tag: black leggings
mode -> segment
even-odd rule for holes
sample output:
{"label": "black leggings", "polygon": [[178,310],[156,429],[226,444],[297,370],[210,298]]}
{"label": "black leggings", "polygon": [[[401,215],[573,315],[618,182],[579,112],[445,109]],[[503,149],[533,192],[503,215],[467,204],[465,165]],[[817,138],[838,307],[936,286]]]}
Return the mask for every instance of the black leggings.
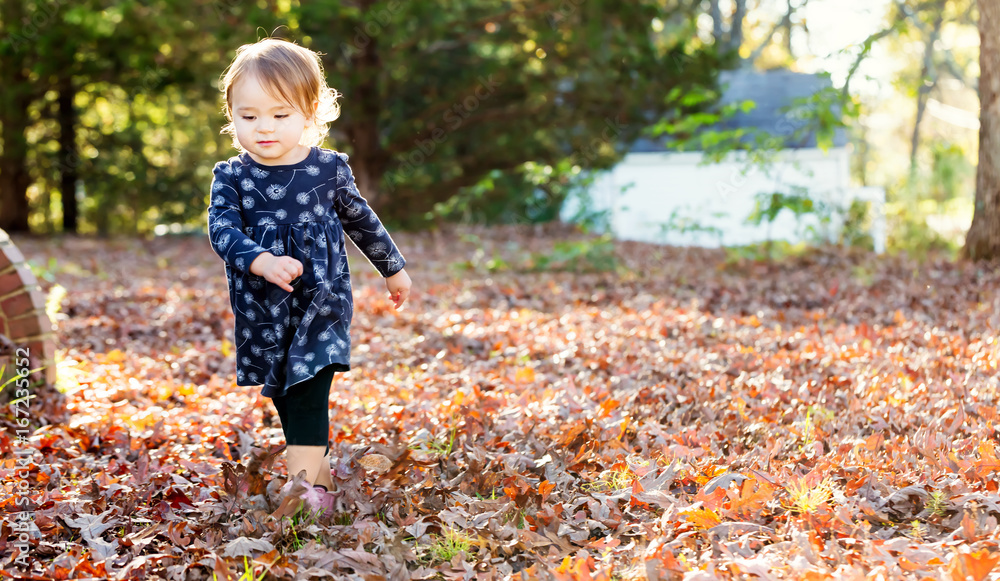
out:
{"label": "black leggings", "polygon": [[335,365],[330,365],[323,368],[315,377],[291,386],[287,395],[271,398],[278,413],[287,445],[322,446],[329,452],[329,396],[331,385],[335,372]]}

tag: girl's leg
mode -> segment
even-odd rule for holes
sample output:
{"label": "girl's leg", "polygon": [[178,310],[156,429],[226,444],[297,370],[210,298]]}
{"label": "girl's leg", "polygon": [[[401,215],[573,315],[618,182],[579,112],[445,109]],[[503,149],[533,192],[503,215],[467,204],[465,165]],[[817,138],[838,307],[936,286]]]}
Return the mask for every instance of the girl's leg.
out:
{"label": "girl's leg", "polygon": [[[324,446],[312,446],[288,445],[285,451],[289,477],[293,477],[302,471],[306,471],[306,481],[310,484],[323,484],[318,480],[322,470],[324,450]],[[331,486],[324,485],[329,489]],[[329,473],[329,468],[325,471]],[[330,478],[328,473],[326,478]]]}
{"label": "girl's leg", "polygon": [[323,486],[328,490],[332,490],[334,486],[330,467],[331,465],[331,457],[329,448],[327,448],[326,455],[321,459],[318,474],[314,484]]}
{"label": "girl's leg", "polygon": [[278,413],[286,440],[286,460],[289,477],[293,477],[303,470],[306,470],[306,480],[311,484],[320,484],[332,489],[329,459],[329,393],[334,371],[331,367],[326,367],[312,379],[294,386],[285,396],[273,398],[273,402]]}

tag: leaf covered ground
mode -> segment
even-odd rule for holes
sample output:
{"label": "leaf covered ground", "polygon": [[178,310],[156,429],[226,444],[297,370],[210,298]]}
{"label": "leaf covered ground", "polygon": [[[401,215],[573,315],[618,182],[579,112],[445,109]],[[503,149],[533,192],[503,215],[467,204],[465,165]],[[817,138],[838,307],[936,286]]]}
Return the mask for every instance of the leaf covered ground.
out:
{"label": "leaf covered ground", "polygon": [[[63,400],[51,394],[30,401],[36,430],[25,444],[15,440],[10,416],[3,436],[4,518],[0,538],[4,577],[29,579],[246,579],[248,569],[255,579],[689,579],[986,579],[1000,559],[999,433],[1000,271],[995,267],[822,251],[776,263],[728,262],[721,251],[615,243],[612,272],[557,270],[594,249],[564,230],[512,228],[397,236],[416,286],[406,309],[395,313],[374,270],[355,252],[354,370],[336,377],[330,403],[339,513],[331,520],[284,514],[277,489],[287,480],[277,414],[258,389],[235,386],[230,306],[221,263],[203,237],[148,240],[15,239],[36,269],[46,292],[65,288],[57,319]],[[26,506],[17,504],[14,453],[31,453]],[[16,516],[23,509],[34,515],[30,552],[18,560]],[[391,459],[389,472],[364,470],[357,458],[374,451]]]}

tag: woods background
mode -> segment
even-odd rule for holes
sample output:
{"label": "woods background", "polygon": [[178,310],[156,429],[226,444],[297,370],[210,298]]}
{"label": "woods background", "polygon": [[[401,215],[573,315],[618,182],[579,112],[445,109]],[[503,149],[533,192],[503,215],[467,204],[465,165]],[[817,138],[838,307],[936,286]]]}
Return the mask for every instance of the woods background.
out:
{"label": "woods background", "polygon": [[[362,191],[392,225],[419,228],[458,218],[489,223],[552,221],[568,192],[586,185],[589,170],[611,167],[645,129],[712,108],[718,71],[739,67],[831,71],[855,148],[854,176],[858,184],[887,187],[891,250],[959,249],[974,215],[978,148],[979,8],[970,0],[895,1],[871,4],[851,39],[830,53],[818,39],[844,23],[809,21],[816,0],[644,0],[622,3],[601,0],[511,1],[368,1],[105,0],[65,1],[1,0],[0,5],[0,125],[0,227],[13,232],[144,233],[201,228],[211,165],[235,152],[218,130],[224,123],[217,82],[238,46],[273,34],[322,52],[329,83],[343,93],[343,116],[334,124],[327,145],[349,153]],[[982,257],[997,249],[996,211],[982,206]],[[984,196],[999,186],[979,184]],[[693,94],[708,94],[708,100],[684,99]]]}

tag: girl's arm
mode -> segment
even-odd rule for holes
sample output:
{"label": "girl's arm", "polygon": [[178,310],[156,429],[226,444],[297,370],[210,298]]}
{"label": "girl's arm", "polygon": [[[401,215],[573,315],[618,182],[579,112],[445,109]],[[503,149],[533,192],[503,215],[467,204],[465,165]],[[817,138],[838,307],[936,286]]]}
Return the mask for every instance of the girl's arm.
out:
{"label": "girl's arm", "polygon": [[346,234],[365,255],[382,277],[389,278],[403,270],[406,261],[375,213],[358,191],[353,174],[347,162],[348,156],[338,152],[337,185],[334,205]]}
{"label": "girl's arm", "polygon": [[268,251],[257,244],[243,232],[244,223],[240,205],[240,199],[230,165],[226,162],[218,162],[213,171],[214,175],[211,187],[211,199],[208,211],[208,227],[211,244],[215,252],[232,268],[249,273],[251,266],[257,258]]}

